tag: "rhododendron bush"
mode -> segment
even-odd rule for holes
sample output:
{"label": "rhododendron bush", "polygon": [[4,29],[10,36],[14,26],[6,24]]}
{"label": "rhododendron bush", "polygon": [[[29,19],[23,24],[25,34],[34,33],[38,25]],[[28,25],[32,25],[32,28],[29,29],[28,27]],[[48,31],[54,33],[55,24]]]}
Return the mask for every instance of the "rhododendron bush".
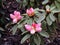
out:
{"label": "rhododendron bush", "polygon": [[[56,36],[58,32],[57,31],[56,29],[60,29],[58,25],[59,22],[60,24],[60,0],[15,0],[16,4],[15,4],[13,0],[13,2],[10,0],[10,3],[9,1],[7,5],[6,1],[2,1],[1,6],[0,4],[1,8],[4,8],[2,9],[6,11],[2,11],[1,9],[0,14],[0,15],[4,15],[0,17],[0,21],[2,25],[2,28],[0,25],[0,30],[4,32],[8,32],[7,36],[8,35],[16,35],[21,36],[21,40],[18,39],[19,41],[22,45],[26,43],[29,43],[25,45],[46,45],[44,43],[44,39],[48,39],[49,44],[55,37],[58,37]],[[2,37],[2,34],[0,34],[1,35],[0,38]],[[18,45],[17,43],[16,45]]]}

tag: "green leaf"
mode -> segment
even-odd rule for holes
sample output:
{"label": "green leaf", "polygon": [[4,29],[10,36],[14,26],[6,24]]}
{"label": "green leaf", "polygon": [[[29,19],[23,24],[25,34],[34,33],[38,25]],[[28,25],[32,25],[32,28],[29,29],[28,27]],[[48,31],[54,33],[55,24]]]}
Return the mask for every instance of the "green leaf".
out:
{"label": "green leaf", "polygon": [[57,7],[55,6],[51,7],[50,8],[51,11],[55,9]]}
{"label": "green leaf", "polygon": [[15,0],[18,2],[20,2],[20,0]]}
{"label": "green leaf", "polygon": [[49,15],[50,19],[54,22],[56,19],[54,15],[52,14],[54,13],[50,13]]}
{"label": "green leaf", "polygon": [[35,14],[38,14],[40,12],[38,11],[43,12],[45,13],[45,10],[37,8],[35,8],[34,11]]}
{"label": "green leaf", "polygon": [[47,25],[46,21],[42,21],[42,30],[46,30],[47,27],[45,26]]}
{"label": "green leaf", "polygon": [[12,30],[12,33],[14,36],[17,30],[17,25],[14,25],[11,30]]}
{"label": "green leaf", "polygon": [[60,9],[60,3],[56,1],[55,0],[55,4],[58,9]]}
{"label": "green leaf", "polygon": [[1,31],[5,31],[1,26],[0,29]]}
{"label": "green leaf", "polygon": [[52,21],[48,15],[46,18],[46,20],[48,25],[50,26],[52,23]]}
{"label": "green leaf", "polygon": [[58,19],[60,23],[60,14],[58,14]]}
{"label": "green leaf", "polygon": [[20,23],[17,28],[19,28],[23,27],[22,23],[21,25]]}
{"label": "green leaf", "polygon": [[33,8],[34,5],[34,2],[30,2],[30,4]]}
{"label": "green leaf", "polygon": [[32,18],[28,18],[30,19],[27,19],[27,24],[32,24],[33,21]]}
{"label": "green leaf", "polygon": [[43,5],[48,3],[50,1],[48,0],[44,0],[42,3]]}
{"label": "green leaf", "polygon": [[31,35],[29,34],[26,35],[22,38],[21,43],[22,44],[28,39],[29,39]]}
{"label": "green leaf", "polygon": [[43,31],[42,30],[39,34],[44,37],[49,38],[49,34],[47,32]]}
{"label": "green leaf", "polygon": [[51,11],[53,12],[51,13],[60,13],[60,10],[56,9]]}
{"label": "green leaf", "polygon": [[23,6],[24,8],[27,4],[27,0],[23,0]]}
{"label": "green leaf", "polygon": [[39,11],[40,9],[39,8],[35,8],[34,11]]}
{"label": "green leaf", "polygon": [[56,0],[59,2],[60,2],[60,0]]}
{"label": "green leaf", "polygon": [[41,40],[39,35],[35,35],[34,37],[34,41],[36,45],[40,45]]}
{"label": "green leaf", "polygon": [[38,13],[36,14],[38,18],[39,19],[35,21],[38,23],[39,23],[45,19],[46,13]]}
{"label": "green leaf", "polygon": [[0,37],[1,39],[1,35],[0,33]]}
{"label": "green leaf", "polygon": [[29,31],[25,31],[20,35],[23,35]]}
{"label": "green leaf", "polygon": [[34,2],[34,0],[29,0],[32,2]]}
{"label": "green leaf", "polygon": [[21,32],[25,32],[26,30],[25,31],[24,27],[22,27],[20,28]]}
{"label": "green leaf", "polygon": [[45,14],[45,10],[43,9],[38,10],[41,12],[44,12]]}

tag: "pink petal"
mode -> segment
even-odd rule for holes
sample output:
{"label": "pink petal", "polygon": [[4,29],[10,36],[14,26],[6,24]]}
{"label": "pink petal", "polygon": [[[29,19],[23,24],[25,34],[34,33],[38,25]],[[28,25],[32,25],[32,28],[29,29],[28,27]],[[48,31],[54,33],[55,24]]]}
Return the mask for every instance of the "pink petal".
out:
{"label": "pink petal", "polygon": [[34,10],[31,6],[30,10],[32,14],[34,11]]}
{"label": "pink petal", "polygon": [[41,27],[41,23],[39,23],[35,25],[38,27]]}
{"label": "pink petal", "polygon": [[35,29],[36,26],[36,23],[33,22],[32,25]]}
{"label": "pink petal", "polygon": [[20,16],[20,12],[16,11],[14,11],[14,15],[17,17]]}
{"label": "pink petal", "polygon": [[36,25],[36,31],[40,32],[42,30],[41,25],[41,23],[37,24]]}
{"label": "pink petal", "polygon": [[26,30],[28,31],[32,30],[32,29],[30,25],[25,25]]}
{"label": "pink petal", "polygon": [[36,32],[41,32],[42,28],[41,27],[37,27],[36,30]]}
{"label": "pink petal", "polygon": [[22,19],[22,16],[20,14],[17,18],[18,20]]}
{"label": "pink petal", "polygon": [[17,23],[18,20],[17,19],[13,19],[13,23]]}
{"label": "pink petal", "polygon": [[16,11],[14,11],[14,14],[18,21],[19,20],[23,17],[20,15],[20,12]]}
{"label": "pink petal", "polygon": [[30,32],[31,34],[35,34],[35,30],[31,30]]}
{"label": "pink petal", "polygon": [[16,17],[12,14],[10,14],[10,18],[13,19]]}
{"label": "pink petal", "polygon": [[27,15],[29,12],[28,8],[26,11]]}
{"label": "pink petal", "polygon": [[27,9],[26,12],[28,15],[31,15],[31,11]]}

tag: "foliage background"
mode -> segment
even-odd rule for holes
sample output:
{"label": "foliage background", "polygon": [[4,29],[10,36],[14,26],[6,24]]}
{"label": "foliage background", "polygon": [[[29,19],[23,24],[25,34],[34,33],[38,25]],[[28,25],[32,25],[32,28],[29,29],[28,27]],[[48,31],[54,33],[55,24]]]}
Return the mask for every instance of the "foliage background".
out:
{"label": "foliage background", "polygon": [[[44,26],[42,28],[43,28],[43,30],[46,30],[46,32],[48,32],[50,36],[50,38],[45,38],[43,37],[43,39],[45,42],[46,44],[47,45],[47,43],[50,44],[52,43],[53,45],[56,45],[57,44],[57,45],[59,45],[60,43],[59,43],[60,41],[59,41],[59,38],[60,36],[59,35],[60,35],[60,0],[6,0],[5,2],[4,0],[0,0],[0,39],[4,41],[0,41],[0,42],[2,42],[2,43],[0,43],[2,45],[3,43],[4,45],[8,45],[9,42],[11,45],[13,45],[13,44],[16,45],[15,42],[16,41],[17,45],[21,44],[19,43],[21,39],[24,35],[21,36],[21,34],[22,33],[21,30],[19,29],[21,25],[20,24],[18,24],[18,29],[16,29],[16,31],[15,31],[16,24],[11,24],[11,20],[9,14],[14,12],[14,11],[17,10],[21,12],[21,14],[27,13],[25,11],[26,11],[26,9],[30,8],[30,7],[32,7],[41,13],[42,12],[43,13],[42,15],[43,15],[43,17],[41,16],[41,14],[38,15],[38,14],[37,15],[39,16],[40,15],[41,16],[40,19],[38,21],[40,21],[41,20],[42,21],[42,25]],[[54,10],[50,11],[53,12],[54,14],[46,12],[46,6],[47,8],[54,8]],[[46,13],[46,18],[44,18],[45,13]],[[36,17],[34,18],[37,22]],[[13,43],[12,42],[10,42],[13,39]],[[52,21],[49,18],[51,18],[52,19]],[[31,23],[31,20],[29,21]],[[27,45],[28,43],[26,42]],[[18,39],[16,39],[18,37]],[[55,42],[56,44],[54,44]],[[25,22],[22,22],[25,23]],[[49,7],[49,6],[51,6]],[[38,8],[40,8],[38,9]],[[15,34],[13,35],[13,34]],[[5,40],[5,39],[7,39]],[[49,41],[51,41],[49,42]],[[54,42],[54,41],[56,41]],[[6,42],[8,42],[6,43]],[[41,18],[42,17],[42,18]],[[43,18],[44,18],[44,19]],[[43,21],[42,21],[43,20]],[[19,22],[20,23],[20,22]],[[20,26],[19,25],[20,25]]]}

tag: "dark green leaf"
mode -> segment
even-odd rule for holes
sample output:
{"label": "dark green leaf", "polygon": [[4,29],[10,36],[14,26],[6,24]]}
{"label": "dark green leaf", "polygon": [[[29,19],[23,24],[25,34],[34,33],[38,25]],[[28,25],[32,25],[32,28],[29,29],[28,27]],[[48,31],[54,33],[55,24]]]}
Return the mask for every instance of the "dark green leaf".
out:
{"label": "dark green leaf", "polygon": [[54,22],[56,19],[54,15],[52,14],[54,13],[50,13],[49,15],[50,19]]}
{"label": "dark green leaf", "polygon": [[34,2],[34,0],[29,0],[32,2]]}
{"label": "dark green leaf", "polygon": [[59,2],[60,2],[60,0],[56,0]]}
{"label": "dark green leaf", "polygon": [[55,4],[58,9],[60,9],[60,3],[56,1],[55,0]]}
{"label": "dark green leaf", "polygon": [[60,10],[56,9],[51,11],[53,12],[51,13],[60,13]]}
{"label": "dark green leaf", "polygon": [[30,4],[33,8],[34,5],[34,2],[30,2]]}
{"label": "dark green leaf", "polygon": [[59,13],[58,17],[59,23],[60,21],[60,15]]}
{"label": "dark green leaf", "polygon": [[20,2],[20,0],[15,0],[18,2]]}
{"label": "dark green leaf", "polygon": [[36,11],[37,11],[41,10],[38,8],[33,9]]}
{"label": "dark green leaf", "polygon": [[47,4],[49,1],[50,0],[45,0],[41,3],[43,4]]}
{"label": "dark green leaf", "polygon": [[51,11],[55,9],[57,7],[55,6],[51,7],[50,8]]}
{"label": "dark green leaf", "polygon": [[42,30],[46,30],[47,27],[45,26],[47,25],[46,21],[42,21]]}
{"label": "dark green leaf", "polygon": [[23,35],[29,31],[25,31],[20,35]]}
{"label": "dark green leaf", "polygon": [[23,6],[24,8],[27,4],[27,0],[23,0]]}
{"label": "dark green leaf", "polygon": [[5,31],[1,26],[0,29],[1,31]]}
{"label": "dark green leaf", "polygon": [[35,21],[38,23],[39,23],[45,19],[46,13],[38,13],[36,14],[38,18],[39,19]]}
{"label": "dark green leaf", "polygon": [[46,18],[46,20],[48,25],[50,26],[52,23],[52,21],[48,15]]}
{"label": "dark green leaf", "polygon": [[32,18],[30,18],[27,20],[27,24],[32,24],[33,21]]}
{"label": "dark green leaf", "polygon": [[16,33],[17,29],[17,25],[14,25],[11,30],[12,30],[12,34],[14,35]]}
{"label": "dark green leaf", "polygon": [[28,39],[29,39],[31,35],[29,34],[26,35],[22,38],[21,43],[22,44]]}
{"label": "dark green leaf", "polygon": [[49,34],[47,32],[43,31],[42,30],[39,34],[44,37],[49,38]]}
{"label": "dark green leaf", "polygon": [[39,35],[35,35],[34,37],[34,41],[36,45],[40,45],[41,40]]}
{"label": "dark green leaf", "polygon": [[0,33],[0,37],[1,39],[1,35]]}

